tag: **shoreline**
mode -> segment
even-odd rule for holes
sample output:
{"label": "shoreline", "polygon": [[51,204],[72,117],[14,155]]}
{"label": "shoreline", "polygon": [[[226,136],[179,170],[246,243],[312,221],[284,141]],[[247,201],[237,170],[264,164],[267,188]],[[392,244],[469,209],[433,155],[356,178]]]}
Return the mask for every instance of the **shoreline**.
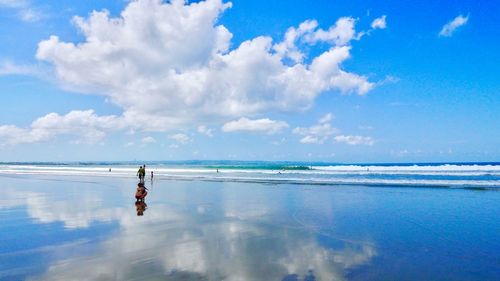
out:
{"label": "shoreline", "polygon": [[[383,182],[337,181],[332,181],[324,182],[305,179],[289,179],[285,178],[279,179],[271,179],[224,177],[183,176],[175,175],[155,175],[153,182],[170,181],[183,181],[190,182],[194,181],[207,182],[260,184],[265,185],[287,185],[320,186],[343,187],[355,186],[378,187],[398,188],[439,189],[459,189],[500,191],[500,182],[489,183],[485,182],[469,184],[458,183],[448,184],[441,182],[424,183],[414,182]],[[138,180],[136,176],[119,174],[108,174],[104,173],[100,174],[88,173],[59,174],[53,173],[29,173],[31,172],[11,174],[11,173],[0,172],[0,177],[8,177],[17,178],[17,176],[22,176],[59,177],[81,177],[90,178],[94,177],[124,179],[131,179],[133,178]],[[151,182],[150,178],[146,178],[146,182]]]}

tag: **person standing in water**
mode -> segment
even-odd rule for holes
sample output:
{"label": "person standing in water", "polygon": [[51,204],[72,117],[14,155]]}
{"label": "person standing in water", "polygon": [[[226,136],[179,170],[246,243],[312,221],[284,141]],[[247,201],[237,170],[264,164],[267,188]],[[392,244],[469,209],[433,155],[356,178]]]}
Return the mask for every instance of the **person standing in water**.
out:
{"label": "person standing in water", "polygon": [[153,175],[154,177],[153,171],[151,171],[151,180],[153,180]]}
{"label": "person standing in water", "polygon": [[146,165],[143,165],[142,174],[142,182],[144,183],[145,182],[146,170]]}
{"label": "person standing in water", "polygon": [[142,181],[143,183],[145,175],[145,171],[143,167],[144,166],[140,166],[140,167],[137,172],[137,174],[141,183]]}

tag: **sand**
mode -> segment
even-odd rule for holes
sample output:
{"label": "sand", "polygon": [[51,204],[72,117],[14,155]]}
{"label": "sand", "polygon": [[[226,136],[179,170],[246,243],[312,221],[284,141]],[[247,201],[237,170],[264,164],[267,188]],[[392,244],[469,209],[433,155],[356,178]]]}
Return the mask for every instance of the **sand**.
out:
{"label": "sand", "polygon": [[134,178],[42,175],[0,175],[4,195],[0,201],[0,280],[500,280],[500,192],[489,190],[356,186],[329,186],[161,180],[146,183],[149,193],[144,204],[136,204],[134,196],[136,183]]}

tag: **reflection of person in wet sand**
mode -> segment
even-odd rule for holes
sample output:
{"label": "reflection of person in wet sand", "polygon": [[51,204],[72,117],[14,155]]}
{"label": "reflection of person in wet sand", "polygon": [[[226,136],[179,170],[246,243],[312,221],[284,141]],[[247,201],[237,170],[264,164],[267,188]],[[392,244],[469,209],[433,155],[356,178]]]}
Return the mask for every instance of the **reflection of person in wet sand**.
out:
{"label": "reflection of person in wet sand", "polygon": [[144,199],[147,195],[147,188],[143,185],[145,184],[141,182],[139,183],[138,183],[135,195],[135,197],[137,200],[138,201],[144,201]]}
{"label": "reflection of person in wet sand", "polygon": [[144,212],[147,208],[147,204],[143,201],[136,201],[135,203],[137,214],[137,216],[143,216]]}

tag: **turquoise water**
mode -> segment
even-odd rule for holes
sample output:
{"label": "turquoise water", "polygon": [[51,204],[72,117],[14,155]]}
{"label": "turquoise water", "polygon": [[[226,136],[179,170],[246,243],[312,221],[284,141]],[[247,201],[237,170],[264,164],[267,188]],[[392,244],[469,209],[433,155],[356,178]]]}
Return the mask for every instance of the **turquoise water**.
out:
{"label": "turquoise water", "polygon": [[404,186],[324,185],[245,183],[234,181],[175,180],[165,177],[146,181],[149,193],[144,205],[136,205],[134,197],[135,177],[42,174],[0,174],[4,196],[0,200],[0,280],[500,280],[500,193],[496,189],[434,188]]}
{"label": "turquoise water", "polygon": [[148,178],[152,170],[157,179],[197,180],[297,184],[324,185],[365,185],[438,187],[492,189],[500,189],[500,163],[431,163],[361,164],[350,164],[303,162],[267,162],[259,161],[255,162],[233,161],[181,161],[175,162],[128,163],[124,162],[74,163],[6,163],[0,164],[0,174],[24,174],[73,175],[119,177],[135,177],[139,165],[146,164]]}

